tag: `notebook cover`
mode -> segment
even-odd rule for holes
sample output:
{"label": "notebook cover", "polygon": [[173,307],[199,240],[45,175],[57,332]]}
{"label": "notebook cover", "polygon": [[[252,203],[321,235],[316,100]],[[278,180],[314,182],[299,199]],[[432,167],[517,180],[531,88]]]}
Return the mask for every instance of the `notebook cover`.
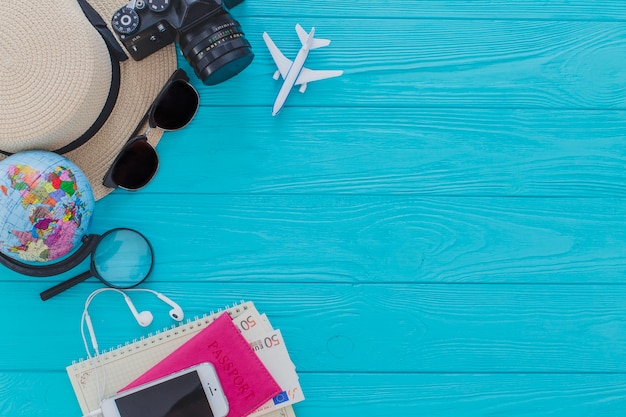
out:
{"label": "notebook cover", "polygon": [[220,317],[145,373],[125,387],[120,392],[154,380],[204,362],[211,362],[215,367],[229,405],[228,417],[245,417],[276,395],[280,393],[281,389],[236,327],[227,313],[223,313]]}

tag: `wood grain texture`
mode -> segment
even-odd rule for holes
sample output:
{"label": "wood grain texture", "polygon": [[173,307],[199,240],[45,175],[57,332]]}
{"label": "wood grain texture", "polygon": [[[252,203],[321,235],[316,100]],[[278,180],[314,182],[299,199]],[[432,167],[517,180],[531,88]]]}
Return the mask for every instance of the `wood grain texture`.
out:
{"label": "wood grain texture", "polygon": [[[298,417],[369,417],[391,415],[434,417],[548,416],[553,417],[622,416],[626,403],[626,151],[626,8],[622,0],[478,0],[308,1],[248,0],[233,10],[257,54],[251,66],[230,81],[213,87],[201,85],[182,56],[178,59],[201,94],[201,108],[189,127],[165,135],[158,147],[162,165],[153,183],[135,194],[119,190],[97,203],[91,230],[97,234],[116,227],[133,227],[147,235],[155,247],[156,266],[145,287],[163,292],[181,304],[190,319],[243,299],[253,300],[282,332],[298,370],[307,400],[295,407]],[[0,417],[80,416],[64,368],[85,355],[79,324],[86,296],[101,285],[94,278],[45,303],[39,300],[39,292],[79,271],[42,279],[23,277],[0,269],[0,326]],[[306,65],[314,69],[345,69],[344,76],[310,85],[305,95],[293,93],[278,118],[269,114],[280,84],[270,78],[275,68],[261,37],[266,30],[289,58],[300,48],[294,29],[296,22],[333,41],[329,47],[312,53]],[[150,294],[132,294],[136,306],[154,312],[155,322],[145,330],[137,325],[118,293],[104,293],[89,308],[100,346],[107,349],[171,325],[166,306]]]}
{"label": "wood grain texture", "polygon": [[[388,415],[390,411],[397,415],[456,416],[460,415],[478,417],[487,415],[552,416],[586,417],[592,415],[611,417],[621,416],[626,396],[626,381],[623,375],[608,375],[588,374],[584,375],[502,374],[358,374],[301,373],[300,379],[308,395],[307,400],[296,406],[298,417],[312,417],[322,415],[330,417],[345,417],[346,413],[357,415]],[[63,415],[80,415],[80,411],[74,401],[67,377],[61,372],[6,372],[0,374],[0,405],[5,412],[32,417],[45,417]]]}
{"label": "wood grain texture", "polygon": [[[507,110],[503,109],[398,109],[366,108],[355,111],[327,108],[291,108],[289,117],[269,118],[270,108],[224,108],[203,107],[190,126],[179,132],[167,132],[158,146],[161,162],[160,171],[145,191],[159,193],[177,193],[181,188],[197,194],[369,194],[471,196],[613,197],[626,195],[626,151],[619,143],[626,142],[626,111]],[[240,117],[244,123],[231,123]]]}
{"label": "wood grain texture", "polygon": [[[333,40],[329,47],[311,53],[306,66],[315,69],[343,69],[345,75],[311,85],[305,94],[294,93],[289,98],[284,110],[287,115],[290,107],[311,107],[350,108],[347,117],[357,112],[355,108],[367,107],[386,108],[404,107],[421,108],[429,107],[607,109],[626,109],[626,68],[622,65],[626,60],[626,26],[620,22],[585,22],[466,20],[460,21],[396,19],[357,19],[341,20],[341,25],[336,18],[312,18],[299,22],[306,27],[316,26],[316,35]],[[226,83],[208,87],[194,80],[201,94],[203,104],[220,108],[227,106],[265,106],[269,112],[280,85],[270,78],[276,69],[262,39],[263,31],[275,32],[271,36],[286,56],[293,58],[300,47],[294,28],[294,18],[264,18],[242,18],[241,23],[258,56],[245,72]],[[191,70],[181,56],[180,61],[183,68]]]}
{"label": "wood grain texture", "polygon": [[[521,283],[624,283],[626,267],[626,220],[624,199],[476,198],[424,198],[401,196],[326,196],[322,195],[246,196],[230,196],[199,194],[170,194],[167,198],[160,195],[141,192],[114,194],[99,202],[92,231],[98,233],[120,226],[135,228],[149,237],[156,254],[156,266],[150,280],[164,282],[175,278],[188,281],[271,283],[280,282],[316,283]],[[0,275],[0,281],[22,282],[25,278],[8,271]],[[62,277],[30,279],[50,286]]]}
{"label": "wood grain texture", "polygon": [[619,0],[552,0],[548,1],[534,0],[473,0],[469,1],[459,0],[372,0],[361,2],[356,6],[350,1],[304,0],[292,0],[288,2],[281,0],[266,0],[261,2],[248,0],[230,11],[236,16],[268,16],[273,18],[288,17],[296,19],[327,17],[339,17],[343,20],[356,17],[367,17],[396,19],[400,18],[423,19],[441,18],[446,19],[503,19],[582,20],[586,21],[595,20],[626,21],[626,11]]}
{"label": "wood grain texture", "polygon": [[[294,362],[300,372],[453,373],[618,373],[626,375],[626,359],[623,354],[626,344],[626,286],[590,285],[441,284],[313,284],[267,283],[260,285],[205,282],[186,282],[173,275],[167,283],[149,283],[151,288],[179,301],[190,318],[243,299],[254,299],[260,311],[266,312],[274,326],[281,329]],[[24,283],[21,287],[2,282],[0,290],[4,293],[13,288],[11,300],[4,301],[7,311],[22,311],[22,323],[32,323],[33,332],[24,333],[30,327],[6,326],[0,351],[2,370],[59,370],[85,355],[79,327],[82,302],[97,285],[82,284],[61,298],[46,302],[45,310],[36,295],[42,284]],[[152,310],[156,320],[149,328],[139,328],[118,293],[108,293],[98,297],[89,310],[100,349],[108,349],[173,324],[167,315],[168,307],[150,294],[132,294],[136,308]],[[45,354],[36,355],[22,346],[45,346]]]}

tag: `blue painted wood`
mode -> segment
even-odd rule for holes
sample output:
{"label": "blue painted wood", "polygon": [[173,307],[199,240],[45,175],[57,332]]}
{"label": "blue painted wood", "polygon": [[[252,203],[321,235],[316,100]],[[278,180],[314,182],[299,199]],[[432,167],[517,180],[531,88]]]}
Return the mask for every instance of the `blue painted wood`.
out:
{"label": "blue painted wood", "polygon": [[626,20],[626,11],[618,0],[552,0],[548,1],[536,0],[473,0],[469,1],[459,0],[370,0],[366,2],[359,2],[357,6],[352,1],[330,2],[326,0],[291,0],[287,7],[282,0],[266,0],[262,2],[246,2],[233,9],[233,13],[238,16],[269,17],[279,21],[285,18],[292,18],[304,19],[308,17],[339,17],[343,20],[356,17],[378,17],[394,19],[400,18],[423,19],[441,18],[446,19],[545,20],[622,21]]}
{"label": "blue painted wood", "polygon": [[[183,131],[168,133],[159,145],[159,152],[170,157],[162,162],[159,175],[145,191],[176,193],[182,186],[199,194],[316,194],[482,196],[607,197],[626,196],[626,152],[617,143],[626,142],[625,111],[606,111],[519,109],[469,109],[363,108],[350,112],[349,108],[284,108],[289,117],[269,119],[273,97],[267,96],[267,106],[244,108],[202,108],[205,119],[197,119]],[[181,178],[179,160],[192,170],[199,166],[204,168],[196,180]],[[234,124],[230,121],[242,115],[245,122]]]}
{"label": "blue painted wood", "polygon": [[[319,17],[299,21],[307,29],[315,25],[317,34],[334,40],[328,48],[312,52],[306,64],[314,68],[343,68],[344,76],[319,83],[313,83],[305,95],[295,94],[288,100],[286,110],[293,106],[309,106],[347,109],[347,116],[359,115],[355,107],[395,108],[400,107],[424,108],[457,107],[465,108],[626,109],[626,71],[622,64],[626,58],[626,36],[622,22],[588,21],[485,20],[353,19],[342,20],[340,25],[336,17]],[[208,87],[198,85],[204,104],[221,108],[225,106],[270,106],[279,86],[270,78],[276,69],[269,54],[262,53],[251,65],[250,73],[224,84]],[[268,31],[287,56],[295,56],[300,44],[293,34],[294,18],[241,18],[253,46],[263,51],[262,31]],[[252,88],[255,94],[246,94]]]}
{"label": "blue painted wood", "polygon": [[[285,282],[372,283],[571,283],[622,284],[626,267],[626,222],[623,198],[566,198],[438,197],[327,195],[243,195],[177,194],[165,199],[144,191],[137,193],[116,193],[99,202],[93,232],[101,232],[120,226],[135,228],[149,237],[159,260],[150,281],[170,281],[172,276],[187,281],[205,281],[265,283]],[[31,279],[51,286],[58,278]],[[6,273],[0,280],[20,280],[19,275]]]}
{"label": "blue painted wood", "polygon": [[[620,415],[616,410],[623,406],[622,396],[626,395],[626,385],[622,376],[601,374],[409,374],[393,374],[389,379],[380,374],[316,373],[301,373],[300,378],[309,398],[297,406],[297,416],[312,417],[322,414],[331,417],[342,417],[351,412],[360,415],[388,415],[390,411],[402,415],[465,415],[475,417],[487,415],[516,415],[530,417],[540,415],[564,415],[576,417],[585,417],[591,415]],[[0,392],[3,398],[17,397],[28,400],[23,403],[5,401],[2,405],[6,415],[27,415],[33,417],[47,417],[51,415],[80,415],[80,410],[66,394],[71,388],[64,372],[38,372],[0,373]],[[1,389],[4,387],[15,387],[10,391]],[[320,397],[324,401],[313,401]]]}
{"label": "blue painted wood", "polygon": [[[169,282],[149,283],[151,288],[182,301],[189,318],[247,297],[253,297],[260,310],[266,312],[274,325],[282,329],[295,364],[301,372],[364,373],[617,373],[626,373],[626,358],[621,354],[626,348],[626,331],[624,327],[626,288],[616,285],[435,284],[375,283],[371,284],[309,283],[226,283],[208,279],[196,282],[173,279]],[[80,335],[81,304],[67,306],[63,299],[47,301],[48,316],[40,317],[40,301],[35,296],[42,286],[38,283],[24,284],[5,305],[8,310],[24,310],[24,322],[40,322],[39,331],[20,337],[25,330],[16,327],[5,330],[4,348],[15,353],[3,360],[5,370],[22,371],[25,363],[34,369],[54,371],[85,355]],[[150,309],[157,318],[147,329],[140,329],[118,294],[108,293],[98,297],[89,310],[100,348],[107,350],[143,334],[158,331],[171,324],[167,315],[168,307],[149,294],[131,294],[139,310]],[[32,346],[42,339],[53,340],[58,333],[66,336],[54,340],[53,355],[41,354],[29,359],[32,352],[19,349],[25,344]],[[66,297],[82,300],[97,286],[84,284],[82,288],[71,291]],[[313,323],[312,332],[302,331],[303,323]],[[5,292],[6,283],[0,287]]]}
{"label": "blue painted wood", "polygon": [[[256,61],[237,78],[209,88],[192,78],[201,93],[201,108],[193,123],[182,131],[166,133],[158,148],[162,163],[156,179],[137,194],[119,190],[97,203],[92,229],[95,233],[122,226],[134,227],[148,235],[157,252],[157,264],[145,287],[161,291],[180,303],[191,318],[246,298],[254,301],[283,332],[308,399],[294,408],[298,416],[393,415],[424,416],[621,416],[626,405],[626,234],[625,230],[626,8],[621,0],[511,0],[403,0],[358,2],[247,0],[234,10],[254,48]],[[63,368],[85,354],[79,326],[84,300],[99,284],[93,279],[43,304],[38,292],[66,277],[28,278],[0,270],[3,337],[0,344],[0,417],[81,415]],[[304,95],[294,92],[278,118],[269,115],[279,84],[270,78],[275,68],[260,36],[267,30],[290,57],[299,47],[293,27],[298,22],[334,42],[327,48],[311,53],[310,67],[346,70],[343,77],[312,84]],[[140,330],[118,296],[104,293],[90,309],[100,345],[108,348],[169,325],[167,307],[148,295],[135,296],[137,305],[155,312],[155,324]]]}

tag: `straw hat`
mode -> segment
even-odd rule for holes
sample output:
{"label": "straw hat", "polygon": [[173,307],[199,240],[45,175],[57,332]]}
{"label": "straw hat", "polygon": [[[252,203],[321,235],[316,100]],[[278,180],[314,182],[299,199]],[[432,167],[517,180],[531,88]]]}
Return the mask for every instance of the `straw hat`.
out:
{"label": "straw hat", "polygon": [[[0,161],[9,153],[35,149],[57,151],[78,165],[89,179],[96,200],[113,191],[101,185],[103,178],[111,163],[142,119],[147,110],[177,66],[175,49],[172,44],[138,62],[130,58],[118,64],[103,37],[86,16],[78,0],[1,0],[0,15],[0,144]],[[125,0],[86,0],[109,27],[112,14],[125,4]],[[154,128],[150,133],[149,143],[156,145],[163,131]],[[115,36],[111,36],[112,42],[120,51],[124,50]]]}

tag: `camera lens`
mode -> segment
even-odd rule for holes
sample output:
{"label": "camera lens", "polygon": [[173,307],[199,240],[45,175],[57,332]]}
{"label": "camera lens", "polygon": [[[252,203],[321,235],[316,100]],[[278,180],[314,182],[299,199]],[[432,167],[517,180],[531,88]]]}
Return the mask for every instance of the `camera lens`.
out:
{"label": "camera lens", "polygon": [[238,22],[232,18],[228,12],[223,11],[213,16],[202,24],[196,25],[185,33],[181,33],[180,40],[181,51],[198,76],[205,85],[214,85],[222,82],[234,76],[243,70],[252,62],[254,55],[251,50],[250,43],[246,40]]}

